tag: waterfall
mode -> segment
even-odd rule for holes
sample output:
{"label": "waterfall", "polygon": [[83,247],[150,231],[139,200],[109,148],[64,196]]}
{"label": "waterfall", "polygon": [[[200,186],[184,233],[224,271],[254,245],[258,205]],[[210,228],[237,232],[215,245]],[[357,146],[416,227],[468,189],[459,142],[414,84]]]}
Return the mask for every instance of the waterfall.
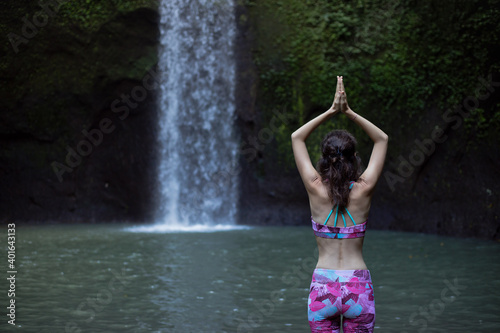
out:
{"label": "waterfall", "polygon": [[238,192],[237,183],[237,159],[238,141],[233,128],[235,113],[234,91],[235,83],[235,64],[233,48],[236,27],[233,0],[162,0],[160,5],[161,19],[161,43],[159,51],[159,66],[161,85],[159,104],[160,111],[159,128],[160,164],[158,168],[160,193],[156,221],[169,228],[198,225],[206,226],[234,225],[237,209]]}

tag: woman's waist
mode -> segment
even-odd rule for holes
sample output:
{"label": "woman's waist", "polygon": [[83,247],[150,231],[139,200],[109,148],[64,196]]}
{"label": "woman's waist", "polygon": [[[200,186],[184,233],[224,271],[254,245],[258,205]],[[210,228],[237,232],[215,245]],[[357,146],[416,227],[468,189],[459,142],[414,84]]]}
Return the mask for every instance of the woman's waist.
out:
{"label": "woman's waist", "polygon": [[361,254],[354,254],[347,256],[341,256],[321,255],[320,253],[316,267],[318,269],[343,270],[368,270],[367,266]]}
{"label": "woman's waist", "polygon": [[371,283],[372,281],[370,271],[367,269],[336,269],[316,268],[313,273],[312,282],[319,282],[317,283],[326,282],[355,283],[355,282],[364,283],[364,282]]}

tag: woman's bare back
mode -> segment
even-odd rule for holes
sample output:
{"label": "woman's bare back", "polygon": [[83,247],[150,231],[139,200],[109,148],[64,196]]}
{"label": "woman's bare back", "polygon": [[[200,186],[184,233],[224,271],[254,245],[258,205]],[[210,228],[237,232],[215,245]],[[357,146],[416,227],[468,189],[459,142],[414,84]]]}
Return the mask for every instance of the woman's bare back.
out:
{"label": "woman's bare back", "polygon": [[[364,237],[359,238],[339,239],[316,237],[319,253],[317,268],[335,269],[340,270],[363,269],[367,269],[362,253]],[[366,196],[363,192],[363,183],[354,183],[349,196],[349,203],[347,208],[357,225],[367,221],[370,205],[371,198]],[[328,195],[327,187],[322,184],[318,184],[319,189],[317,195],[310,197],[310,204],[313,220],[318,223],[323,224],[331,211],[333,207],[331,199]],[[355,225],[347,213],[345,216],[345,226],[349,227]],[[331,214],[326,225],[331,226],[335,226],[335,214]],[[344,227],[343,219],[338,216],[336,227]]]}

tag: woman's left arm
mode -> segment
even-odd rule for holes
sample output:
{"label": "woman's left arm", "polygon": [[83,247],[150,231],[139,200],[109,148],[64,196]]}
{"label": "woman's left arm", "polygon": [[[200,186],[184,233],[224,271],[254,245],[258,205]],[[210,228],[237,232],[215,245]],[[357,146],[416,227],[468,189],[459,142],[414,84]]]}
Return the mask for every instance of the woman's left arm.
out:
{"label": "woman's left arm", "polygon": [[334,101],[331,107],[326,111],[308,122],[292,133],[291,137],[292,143],[292,147],[295,160],[299,173],[308,193],[314,192],[314,183],[321,178],[311,162],[305,142],[309,135],[322,123],[336,114],[340,113],[340,94],[339,77],[336,78],[338,79],[337,88]]}

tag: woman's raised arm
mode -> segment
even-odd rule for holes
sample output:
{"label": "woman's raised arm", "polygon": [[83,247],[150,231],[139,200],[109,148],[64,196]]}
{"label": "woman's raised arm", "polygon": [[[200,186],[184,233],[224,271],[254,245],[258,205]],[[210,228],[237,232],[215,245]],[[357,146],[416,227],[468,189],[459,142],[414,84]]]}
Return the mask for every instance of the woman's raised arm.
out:
{"label": "woman's raised arm", "polygon": [[336,114],[340,113],[340,103],[341,77],[337,77],[337,85],[336,92],[332,106],[326,111],[308,122],[292,133],[291,137],[292,143],[292,147],[295,160],[299,173],[308,193],[312,193],[314,190],[314,185],[320,178],[319,174],[316,170],[311,162],[305,142],[309,135],[322,123]]}
{"label": "woman's raised arm", "polygon": [[368,120],[355,113],[348,105],[342,77],[340,79],[340,108],[343,113],[363,129],[372,140],[374,143],[371,156],[368,165],[366,169],[360,177],[360,181],[370,193],[370,195],[381,175],[385,159],[388,146],[388,135]]}

